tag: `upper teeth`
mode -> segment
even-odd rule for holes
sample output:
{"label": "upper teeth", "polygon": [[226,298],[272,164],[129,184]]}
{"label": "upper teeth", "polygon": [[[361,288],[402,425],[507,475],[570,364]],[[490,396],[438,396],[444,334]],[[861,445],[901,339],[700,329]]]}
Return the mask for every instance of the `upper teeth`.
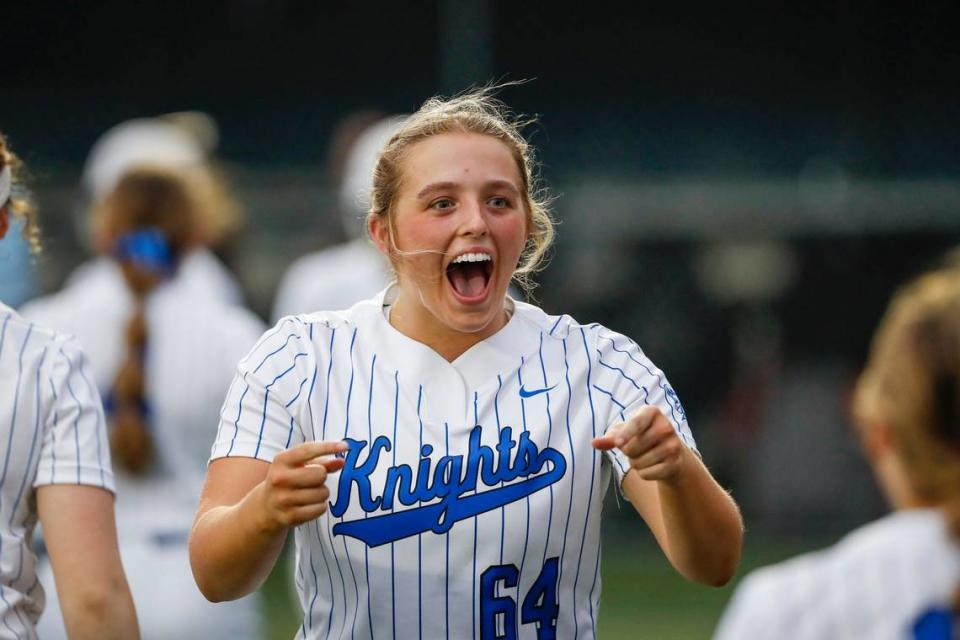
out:
{"label": "upper teeth", "polygon": [[452,263],[454,264],[466,262],[474,262],[491,261],[492,257],[486,253],[467,253],[461,255],[454,259]]}

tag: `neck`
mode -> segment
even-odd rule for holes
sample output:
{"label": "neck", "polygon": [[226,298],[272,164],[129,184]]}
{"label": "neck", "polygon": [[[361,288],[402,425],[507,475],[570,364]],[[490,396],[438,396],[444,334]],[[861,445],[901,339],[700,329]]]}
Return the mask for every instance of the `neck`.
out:
{"label": "neck", "polygon": [[494,320],[477,332],[462,332],[450,327],[444,323],[419,302],[412,303],[401,293],[392,306],[389,321],[392,326],[405,335],[431,348],[448,362],[452,362],[472,347],[495,333],[505,326],[509,319],[504,304]]}

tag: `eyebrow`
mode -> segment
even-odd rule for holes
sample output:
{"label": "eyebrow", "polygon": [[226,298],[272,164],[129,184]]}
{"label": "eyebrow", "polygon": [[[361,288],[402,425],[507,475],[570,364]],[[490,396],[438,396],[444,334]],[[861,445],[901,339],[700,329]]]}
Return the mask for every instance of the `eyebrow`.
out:
{"label": "eyebrow", "polygon": [[[435,192],[458,188],[460,184],[455,182],[446,181],[431,183],[427,185],[417,193],[416,198],[421,199]],[[485,189],[493,188],[496,189],[506,189],[515,194],[519,194],[519,190],[512,182],[505,180],[492,180],[483,185]]]}

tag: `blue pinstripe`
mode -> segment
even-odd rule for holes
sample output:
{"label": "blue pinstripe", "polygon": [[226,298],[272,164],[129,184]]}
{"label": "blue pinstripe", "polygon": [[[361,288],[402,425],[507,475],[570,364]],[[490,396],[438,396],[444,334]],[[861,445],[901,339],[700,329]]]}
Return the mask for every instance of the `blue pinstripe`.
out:
{"label": "blue pinstripe", "polygon": [[[445,534],[446,555],[445,576],[445,638],[449,640],[449,562],[450,540],[450,531],[448,530]],[[449,441],[449,427],[447,422],[444,422],[445,456],[450,456]]]}
{"label": "blue pinstripe", "polygon": [[596,390],[602,393],[608,397],[612,403],[618,407],[618,412],[622,420],[626,420],[624,412],[627,407],[616,399],[613,394],[609,391],[598,386],[595,384],[591,386]]}
{"label": "blue pinstripe", "polygon": [[[31,440],[31,444],[27,458],[27,464],[11,513],[9,524],[11,528],[26,486],[27,480],[32,476],[30,469],[34,461],[34,453],[39,434],[41,430],[40,423],[41,410],[40,393],[40,373],[48,351],[48,347],[44,347],[36,372],[35,401],[35,422],[33,435]],[[19,571],[17,577],[13,580],[16,581],[20,576]],[[39,455],[36,462],[39,464]],[[22,571],[22,560],[20,570]]]}
{"label": "blue pinstripe", "polygon": [[[593,492],[596,474],[596,462],[599,452],[595,451],[591,454],[592,467],[590,487],[581,543],[573,589],[575,594],[577,588],[589,521],[591,516],[590,512],[592,504]],[[587,364],[587,374],[586,387],[589,404],[591,410],[592,434],[596,438],[596,418],[591,389],[592,367],[590,359],[590,352],[586,341],[585,332],[582,327],[580,330],[584,348],[584,353]],[[578,637],[578,620],[575,615],[575,637]],[[595,628],[595,624],[591,607],[591,628]]]}
{"label": "blue pinstripe", "polygon": [[[473,555],[472,564],[473,571],[471,587],[472,587],[472,637],[476,638],[476,585],[477,581],[476,576],[477,551],[478,529],[478,516],[474,515]],[[474,426],[479,425],[478,410],[478,392],[474,391]]]}
{"label": "blue pinstripe", "polygon": [[[364,557],[367,586],[366,591],[367,597],[368,619],[371,636],[375,636],[372,619],[371,592],[373,582],[370,580],[369,567],[369,547],[364,544]],[[375,372],[376,354],[374,354],[371,362],[370,375],[370,381],[368,395],[367,419],[368,425],[368,442],[372,443],[373,439],[372,432],[372,407],[374,384]],[[367,519],[368,513],[364,510],[364,519]],[[396,447],[394,443],[392,447],[394,455]]]}
{"label": "blue pinstripe", "polygon": [[[356,327],[352,334],[349,351],[350,365],[350,376],[347,393],[345,413],[345,422],[343,440],[348,437],[350,421],[350,409],[352,397],[352,392],[355,375],[355,371],[353,355],[357,332]],[[342,536],[342,540],[348,566],[353,580],[355,591],[355,602],[353,623],[351,629],[351,633],[350,637],[354,638],[354,629],[356,626],[356,618],[358,614],[360,605],[358,584],[350,556],[347,544],[346,536]],[[341,516],[341,522],[345,519]]]}
{"label": "blue pinstripe", "polygon": [[[391,609],[392,631],[392,637],[396,638],[396,602],[395,579],[395,555],[394,542],[391,542]],[[397,436],[398,413],[399,407],[399,391],[398,370],[395,370],[395,387],[393,428],[392,465],[396,467],[396,451],[398,447]],[[392,506],[391,513],[395,510]]]}
{"label": "blue pinstripe", "polygon": [[[521,602],[521,594],[523,569],[527,552],[529,539],[530,517],[530,500],[528,495],[525,499],[526,505],[526,521],[525,538],[518,575],[517,584],[517,602]],[[522,423],[524,433],[527,433],[527,423],[524,398],[518,393],[520,400]],[[521,363],[518,372],[518,380],[521,389],[523,387],[522,369],[525,363],[524,359],[521,355]],[[520,616],[516,616],[515,620],[517,627],[517,634],[519,637],[519,632]]]}
{"label": "blue pinstripe", "polygon": [[[89,379],[83,371],[83,361],[78,362],[77,370],[80,376],[86,385],[89,393],[92,398],[97,398],[99,393],[95,385]],[[98,435],[96,439],[97,445],[97,456],[98,466],[100,470],[100,474],[101,486],[106,486],[106,482],[103,461],[102,463],[101,439]],[[100,413],[96,412],[96,428],[98,434],[105,432],[100,422]]]}
{"label": "blue pinstripe", "polygon": [[[570,449],[571,487],[576,487],[576,458],[570,423],[570,408],[573,393],[570,381],[567,342],[565,337],[562,341],[564,356],[565,378],[567,390],[566,421],[567,432]],[[572,511],[573,493],[571,489],[569,499],[567,516],[565,524],[558,576],[558,585],[562,584],[562,580],[566,556],[565,550],[568,537],[569,527]],[[576,622],[575,593],[571,593],[573,600],[573,611]]]}
{"label": "blue pinstripe", "polygon": [[[320,547],[323,560],[330,590],[330,609],[328,613],[327,626],[327,636],[332,632],[333,614],[335,607],[335,594],[333,586],[330,564],[327,558],[324,545],[321,542]],[[314,521],[314,526],[318,540],[320,540],[319,518]],[[317,585],[317,595],[319,592],[319,585]],[[311,603],[311,611],[313,605]]]}
{"label": "blue pinstripe", "polygon": [[[418,638],[422,639],[422,615],[423,611],[422,594],[422,534],[418,534],[418,632]],[[423,392],[423,387],[421,383],[418,390],[417,414],[419,425],[419,433],[418,456],[423,446],[423,424],[421,412],[421,404]],[[423,504],[418,500],[418,506]]]}
{"label": "blue pinstripe", "polygon": [[257,445],[254,452],[254,457],[258,456],[261,444],[263,439],[263,435],[267,413],[268,401],[271,389],[278,381],[295,368],[297,359],[307,355],[305,352],[298,352],[294,357],[291,366],[276,376],[265,388],[261,422]]}
{"label": "blue pinstripe", "polygon": [[[598,358],[598,364],[611,370],[618,372],[621,377],[632,384],[637,390],[642,390],[647,396],[649,392],[645,386],[639,384],[621,368],[614,366],[603,361],[602,358]],[[599,350],[595,351],[600,354]]]}
{"label": "blue pinstripe", "polygon": [[559,316],[554,324],[551,328],[549,332],[551,336],[555,330],[560,323],[564,316],[562,315],[560,316]]}
{"label": "blue pinstripe", "polygon": [[53,414],[53,429],[51,434],[52,440],[52,445],[50,449],[51,457],[51,463],[50,484],[55,483],[55,474],[57,466],[56,461],[56,438],[58,430],[59,414],[59,398],[55,386],[51,377],[48,381],[50,385],[52,394],[54,399]]}
{"label": "blue pinstripe", "polygon": [[[550,509],[548,517],[548,524],[546,530],[546,535],[542,565],[546,563],[549,544],[550,532],[552,528],[552,521],[554,501],[554,494],[553,485],[548,486],[550,498]],[[552,415],[550,409],[550,392],[548,391],[544,394],[546,397],[546,411],[548,423],[548,436],[546,446],[550,447],[552,436]],[[538,352],[544,388],[549,386],[547,379],[543,357],[543,332],[540,333],[540,343]]]}
{"label": "blue pinstripe", "polygon": [[268,353],[253,371],[253,373],[257,373],[262,366],[274,355],[285,349],[291,338],[298,338],[297,334],[291,332],[287,337],[283,344],[272,352]]}
{"label": "blue pinstripe", "polygon": [[[75,394],[70,383],[69,372],[66,379],[67,390],[77,407],[77,415],[74,421],[74,431],[76,452],[77,470],[77,484],[81,484],[81,464],[79,438],[79,421],[82,410],[82,406]],[[72,363],[60,348],[60,353],[68,363],[68,371],[72,371]]]}
{"label": "blue pinstripe", "polygon": [[235,430],[229,447],[225,455],[227,458],[231,455],[239,430],[239,422],[242,412],[243,401],[250,388],[249,383],[246,382],[246,378],[249,373],[244,373],[243,380],[246,383],[246,387],[239,399],[237,405],[237,415],[234,422]]}
{"label": "blue pinstripe", "polygon": [[[502,377],[498,373],[497,377],[498,383],[498,388],[494,396],[494,406],[496,423],[498,434],[498,442],[501,432],[501,423],[499,414],[498,403],[499,394],[502,389]],[[501,516],[501,528],[500,551],[500,564],[503,564],[503,557],[505,530],[505,506],[500,506]],[[500,486],[503,486],[504,482],[500,482]]]}
{"label": "blue pinstripe", "polygon": [[[329,401],[331,391],[330,384],[331,373],[334,361],[334,351],[333,347],[336,334],[336,329],[332,329],[330,339],[329,350],[330,358],[327,371],[325,392],[324,409],[321,432],[323,440],[326,440],[326,429],[328,417]],[[340,636],[342,637],[346,627],[347,607],[346,584],[344,575],[337,555],[333,553],[333,558],[335,562],[341,582],[344,605],[344,618]],[[326,531],[331,550],[333,549],[332,526],[332,519],[328,513],[326,520],[327,524]],[[330,615],[331,625],[334,607],[332,598]]]}

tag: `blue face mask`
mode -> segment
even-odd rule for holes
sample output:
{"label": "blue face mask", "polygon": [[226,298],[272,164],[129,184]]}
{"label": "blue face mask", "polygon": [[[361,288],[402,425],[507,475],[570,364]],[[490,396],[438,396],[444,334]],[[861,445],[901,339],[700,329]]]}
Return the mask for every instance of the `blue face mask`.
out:
{"label": "blue face mask", "polygon": [[164,234],[157,229],[141,229],[125,234],[118,239],[114,248],[114,255],[118,260],[130,262],[137,266],[160,276],[168,276],[173,273],[175,266],[175,256]]}

